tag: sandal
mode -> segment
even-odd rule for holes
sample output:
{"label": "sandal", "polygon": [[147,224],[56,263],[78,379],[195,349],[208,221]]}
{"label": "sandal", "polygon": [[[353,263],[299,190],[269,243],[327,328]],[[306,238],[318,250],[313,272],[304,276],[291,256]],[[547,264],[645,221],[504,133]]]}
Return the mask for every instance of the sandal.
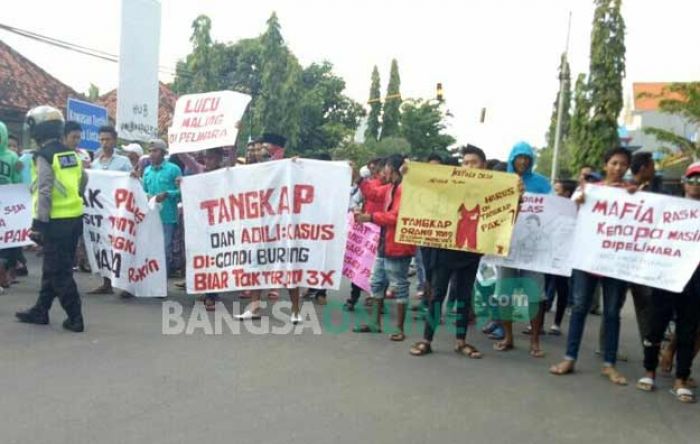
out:
{"label": "sandal", "polygon": [[381,328],[371,325],[363,324],[353,328],[353,332],[356,333],[380,333],[382,332]]}
{"label": "sandal", "polygon": [[546,353],[540,349],[538,348],[531,348],[529,352],[530,356],[536,358],[542,358],[546,356]]}
{"label": "sandal", "polygon": [[498,341],[500,342],[496,342],[493,346],[494,350],[502,352],[505,352],[510,351],[514,349],[514,345],[512,344],[507,343],[504,341]]}
{"label": "sandal", "polygon": [[427,342],[416,342],[409,350],[410,354],[414,356],[421,356],[426,355],[432,353],[431,344]]}
{"label": "sandal", "polygon": [[606,377],[614,384],[624,386],[628,384],[627,379],[613,367],[604,367],[601,374]]}
{"label": "sandal", "polygon": [[696,399],[694,393],[689,389],[685,387],[675,387],[670,389],[670,393],[676,397],[678,401],[685,403],[695,403]]}
{"label": "sandal", "polygon": [[406,338],[405,334],[403,333],[395,333],[390,336],[390,340],[394,342],[401,342],[405,340]]}
{"label": "sandal", "polygon": [[550,367],[549,372],[554,375],[560,375],[558,376],[564,375],[571,374],[575,372],[575,366],[574,361],[566,360],[558,364]]}
{"label": "sandal", "polygon": [[482,355],[480,351],[475,347],[469,344],[465,344],[456,346],[454,350],[455,352],[466,356],[471,359],[481,359]]}
{"label": "sandal", "polygon": [[649,377],[643,377],[637,381],[636,388],[638,389],[646,392],[650,392],[655,391],[656,387],[655,381],[653,378]]}

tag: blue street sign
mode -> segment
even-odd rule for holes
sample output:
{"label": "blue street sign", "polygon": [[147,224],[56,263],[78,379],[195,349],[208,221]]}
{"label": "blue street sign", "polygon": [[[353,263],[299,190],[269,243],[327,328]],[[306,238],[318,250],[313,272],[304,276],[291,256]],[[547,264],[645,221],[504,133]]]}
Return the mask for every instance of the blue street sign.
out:
{"label": "blue street sign", "polygon": [[67,120],[77,121],[82,127],[82,138],[78,146],[81,148],[93,151],[100,148],[99,137],[98,131],[100,127],[109,124],[107,108],[87,102],[71,98],[68,98],[67,109]]}

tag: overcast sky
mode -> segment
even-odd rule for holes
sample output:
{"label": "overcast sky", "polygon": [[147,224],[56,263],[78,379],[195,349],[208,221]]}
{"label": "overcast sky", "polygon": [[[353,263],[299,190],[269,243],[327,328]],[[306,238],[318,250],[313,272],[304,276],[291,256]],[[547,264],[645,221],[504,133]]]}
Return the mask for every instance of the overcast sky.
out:
{"label": "overcast sky", "polygon": [[[171,67],[190,50],[191,21],[200,13],[211,16],[213,38],[222,42],[260,35],[272,10],[278,13],[286,41],[303,64],[327,59],[347,82],[347,94],[359,102],[367,101],[372,67],[378,64],[385,90],[391,58],[398,58],[404,97],[434,97],[435,83],[443,82],[448,109],[454,114],[448,131],[462,143],[480,143],[490,157],[505,156],[514,142],[525,139],[536,145],[543,144],[558,84],[557,75],[558,60],[565,46],[568,11],[573,11],[570,56],[573,75],[587,70],[593,0],[432,0],[428,1],[368,0],[258,0],[251,2],[230,0],[162,0],[162,14],[160,64]],[[631,98],[631,82],[700,80],[700,33],[696,32],[700,9],[698,0],[625,0],[623,10],[627,26],[627,64],[626,95]],[[12,7],[4,9],[0,22],[107,52],[119,53],[120,0],[14,1]],[[0,31],[0,38],[74,89],[85,93],[92,82],[104,93],[116,87],[119,78],[117,64],[73,53]],[[487,107],[487,124],[478,124],[480,108]],[[163,82],[172,80],[167,74],[160,74]]]}

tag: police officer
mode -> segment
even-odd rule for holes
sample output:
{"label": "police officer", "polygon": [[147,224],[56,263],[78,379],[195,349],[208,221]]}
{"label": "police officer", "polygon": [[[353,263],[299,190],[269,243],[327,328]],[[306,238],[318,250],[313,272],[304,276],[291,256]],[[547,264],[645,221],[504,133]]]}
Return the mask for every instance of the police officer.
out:
{"label": "police officer", "polygon": [[68,316],[62,325],[66,330],[77,332],[84,331],[80,297],[72,274],[77,243],[82,231],[83,201],[81,197],[87,183],[87,177],[81,167],[81,162],[76,153],[62,144],[64,120],[60,110],[49,106],[39,106],[29,111],[26,116],[25,127],[39,147],[34,156],[35,167],[32,172],[32,199],[33,213],[32,238],[43,247],[43,262],[41,287],[38,299],[34,306],[26,311],[15,313],[20,322],[44,325],[49,323],[49,313],[54,297],[57,297]]}

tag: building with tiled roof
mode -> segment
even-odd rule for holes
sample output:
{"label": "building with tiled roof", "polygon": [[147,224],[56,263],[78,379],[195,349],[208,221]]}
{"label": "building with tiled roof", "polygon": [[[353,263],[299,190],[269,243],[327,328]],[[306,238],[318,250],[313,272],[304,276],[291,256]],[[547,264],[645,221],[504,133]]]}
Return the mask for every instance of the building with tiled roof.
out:
{"label": "building with tiled roof", "polygon": [[[162,137],[167,139],[167,133],[168,129],[171,125],[177,99],[175,93],[165,84],[159,81],[159,99],[158,122],[159,132]],[[117,90],[115,89],[100,97],[97,102],[101,105],[107,108],[109,116],[112,121],[116,120],[117,97]]]}
{"label": "building with tiled roof", "polygon": [[22,124],[27,111],[37,105],[51,105],[65,112],[68,97],[84,99],[84,97],[73,89],[48,73],[43,69],[0,40],[0,119],[7,124],[11,133],[20,136]]}
{"label": "building with tiled roof", "polygon": [[658,111],[660,107],[660,101],[667,99],[680,99],[683,97],[676,93],[668,92],[666,89],[672,84],[667,82],[639,82],[633,84],[634,107],[634,111],[640,112],[645,111]]}
{"label": "building with tiled roof", "polygon": [[663,149],[667,148],[676,151],[677,147],[661,142],[654,135],[644,133],[645,128],[660,128],[691,140],[697,140],[700,135],[700,127],[696,124],[690,122],[681,115],[665,113],[660,110],[660,102],[665,99],[683,99],[679,94],[667,92],[667,88],[673,83],[667,82],[638,82],[633,84],[633,106],[626,119],[626,125],[630,135],[632,144],[641,146],[644,151],[654,152],[661,156]]}

